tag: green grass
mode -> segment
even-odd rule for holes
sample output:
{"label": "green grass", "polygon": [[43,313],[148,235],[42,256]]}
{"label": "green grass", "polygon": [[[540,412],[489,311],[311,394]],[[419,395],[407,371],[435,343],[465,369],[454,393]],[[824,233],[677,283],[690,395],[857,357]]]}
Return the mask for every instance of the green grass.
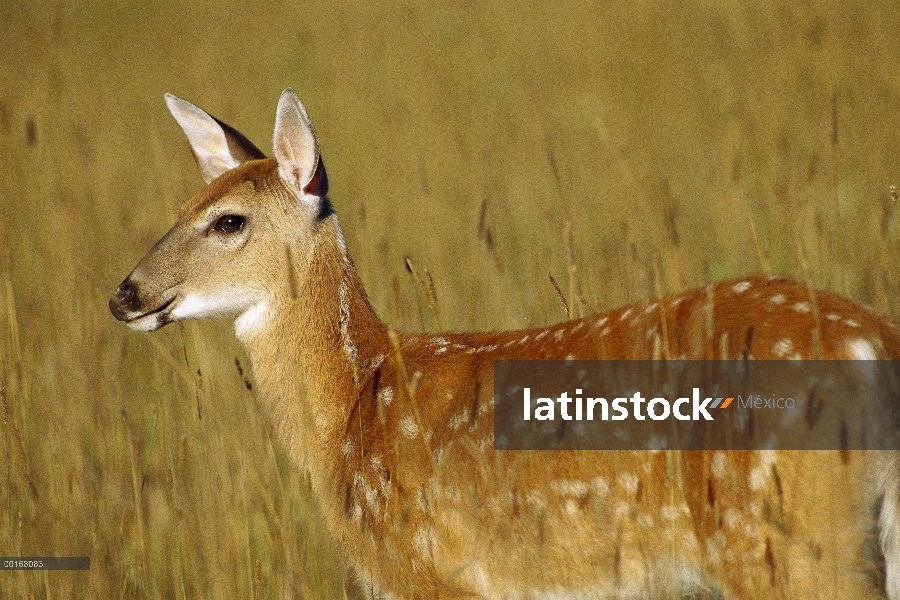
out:
{"label": "green grass", "polygon": [[278,93],[295,86],[316,123],[330,177],[332,199],[375,308],[394,328],[433,331],[435,322],[403,259],[434,275],[440,321],[452,329],[503,329],[550,323],[565,317],[547,274],[551,272],[572,300],[564,230],[570,227],[571,253],[588,310],[597,311],[722,278],[760,271],[790,275],[900,316],[900,225],[888,186],[900,183],[900,14],[892,2],[738,3],[645,2],[624,8],[605,2],[366,3],[140,4],[59,2],[0,3],[0,385],[2,396],[0,555],[91,555],[91,572],[2,572],[0,597],[332,598],[354,593],[310,495],[308,482],[270,438],[266,422],[234,364],[248,364],[227,323],[183,323],[150,335],[129,332],[105,308],[109,294],[172,221],[181,203],[203,185],[182,135],[161,100],[167,90],[190,100],[235,126],[268,151]]}

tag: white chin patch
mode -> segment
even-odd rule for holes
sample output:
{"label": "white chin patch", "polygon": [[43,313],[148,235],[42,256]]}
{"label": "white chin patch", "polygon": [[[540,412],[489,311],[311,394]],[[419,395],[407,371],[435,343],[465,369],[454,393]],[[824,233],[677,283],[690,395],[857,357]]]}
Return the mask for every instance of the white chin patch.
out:
{"label": "white chin patch", "polygon": [[135,331],[148,332],[154,331],[163,326],[166,322],[159,313],[154,313],[143,317],[128,321],[126,321],[126,326]]}
{"label": "white chin patch", "polygon": [[171,320],[195,319],[220,316],[243,312],[253,305],[253,301],[247,295],[237,291],[225,291],[214,296],[206,297],[190,294],[183,297],[171,311],[169,315]]}

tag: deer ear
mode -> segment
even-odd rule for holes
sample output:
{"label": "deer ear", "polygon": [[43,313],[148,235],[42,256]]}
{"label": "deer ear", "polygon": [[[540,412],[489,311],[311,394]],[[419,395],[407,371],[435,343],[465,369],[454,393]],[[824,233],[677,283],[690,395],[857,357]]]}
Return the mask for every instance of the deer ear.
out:
{"label": "deer ear", "polygon": [[191,103],[167,93],[165,97],[168,108],[185,133],[202,175],[207,183],[228,171],[249,160],[265,158],[264,154],[243,135],[228,125],[216,119]]}
{"label": "deer ear", "polygon": [[327,194],[328,183],[323,163],[320,159],[317,136],[305,108],[294,90],[288,87],[281,95],[277,109],[274,138],[274,155],[278,163],[280,176],[299,200],[319,206],[321,198]]}

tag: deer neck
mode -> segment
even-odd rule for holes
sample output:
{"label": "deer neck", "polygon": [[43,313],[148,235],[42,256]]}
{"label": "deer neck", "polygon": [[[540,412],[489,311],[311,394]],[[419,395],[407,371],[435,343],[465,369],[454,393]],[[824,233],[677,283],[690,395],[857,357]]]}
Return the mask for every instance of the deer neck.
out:
{"label": "deer neck", "polygon": [[335,458],[327,454],[336,439],[343,439],[356,398],[359,379],[366,367],[379,360],[389,346],[387,328],[370,306],[358,274],[346,251],[336,218],[332,215],[323,220],[310,248],[303,254],[289,246],[285,259],[291,262],[283,271],[295,277],[294,283],[287,281],[283,289],[271,298],[272,305],[253,309],[267,314],[241,316],[258,320],[253,328],[237,322],[238,336],[247,348],[252,364],[261,402],[272,420],[281,441],[295,460],[311,471],[314,485],[331,471],[326,465]]}

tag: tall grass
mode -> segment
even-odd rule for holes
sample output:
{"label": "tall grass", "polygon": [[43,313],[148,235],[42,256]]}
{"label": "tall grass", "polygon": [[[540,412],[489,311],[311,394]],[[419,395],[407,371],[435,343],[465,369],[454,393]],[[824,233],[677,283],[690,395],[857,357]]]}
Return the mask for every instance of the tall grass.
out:
{"label": "tall grass", "polygon": [[[194,101],[268,148],[278,93],[286,86],[296,87],[317,125],[332,184],[331,196],[376,309],[394,327],[413,330],[515,328],[564,319],[551,274],[572,310],[599,310],[754,270],[791,275],[900,316],[900,229],[888,186],[900,183],[900,14],[892,2],[649,2],[626,5],[598,2],[458,2],[200,3],[0,2],[0,377],[0,555],[90,555],[90,572],[2,572],[0,597],[336,598],[356,593],[317,512],[307,478],[289,463],[256,406],[246,360],[226,323],[183,323],[150,335],[132,333],[111,318],[105,304],[113,288],[171,223],[180,203],[202,187],[183,137],[161,101],[166,90]],[[407,256],[430,283],[421,289],[405,266]]]}

